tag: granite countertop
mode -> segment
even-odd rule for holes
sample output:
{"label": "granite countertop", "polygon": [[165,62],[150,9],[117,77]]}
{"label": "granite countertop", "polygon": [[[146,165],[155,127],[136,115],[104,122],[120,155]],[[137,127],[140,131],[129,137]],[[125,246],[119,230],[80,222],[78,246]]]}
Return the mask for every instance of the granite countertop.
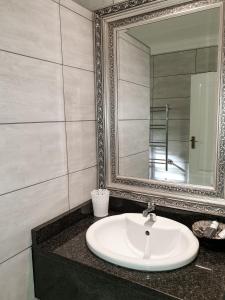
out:
{"label": "granite countertop", "polygon": [[225,252],[217,252],[201,247],[198,256],[195,261],[183,268],[171,271],[163,272],[144,272],[131,270],[111,264],[95,256],[87,247],[85,238],[86,230],[96,219],[91,216],[87,217],[70,226],[58,234],[39,244],[40,249],[46,253],[52,253],[68,260],[74,261],[92,268],[129,281],[138,285],[158,291],[161,293],[171,296],[175,299],[192,300],[220,300],[225,299]]}

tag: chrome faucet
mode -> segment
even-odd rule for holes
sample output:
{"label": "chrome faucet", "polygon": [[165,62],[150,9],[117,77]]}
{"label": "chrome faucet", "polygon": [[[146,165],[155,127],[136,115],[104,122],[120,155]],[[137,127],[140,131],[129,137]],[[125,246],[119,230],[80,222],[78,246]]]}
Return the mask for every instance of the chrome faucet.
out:
{"label": "chrome faucet", "polygon": [[148,215],[150,215],[155,209],[155,204],[152,202],[153,203],[149,202],[148,201],[148,205],[147,209],[144,210],[142,214],[143,214],[143,217],[148,217]]}
{"label": "chrome faucet", "polygon": [[149,202],[148,204],[148,208],[144,210],[142,214],[143,214],[143,217],[147,218],[149,215],[149,219],[146,222],[146,224],[154,224],[152,223],[156,222],[156,215],[155,213],[151,213],[155,210],[155,204],[152,202],[153,203]]}

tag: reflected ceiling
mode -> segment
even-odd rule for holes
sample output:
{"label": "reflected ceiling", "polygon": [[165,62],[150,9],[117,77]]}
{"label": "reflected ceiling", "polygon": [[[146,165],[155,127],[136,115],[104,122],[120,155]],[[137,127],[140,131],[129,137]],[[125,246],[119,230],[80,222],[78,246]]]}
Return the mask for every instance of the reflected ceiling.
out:
{"label": "reflected ceiling", "polygon": [[124,1],[124,0],[120,1],[122,0],[72,0],[75,2],[88,9],[92,11],[105,7]]}
{"label": "reflected ceiling", "polygon": [[211,9],[200,12],[181,16],[180,17],[167,19],[162,21],[135,27],[128,30],[128,34],[129,34],[146,45],[151,48],[151,53],[156,54],[181,50],[185,50],[195,48],[199,48],[217,45],[218,41],[219,11],[218,9]]}

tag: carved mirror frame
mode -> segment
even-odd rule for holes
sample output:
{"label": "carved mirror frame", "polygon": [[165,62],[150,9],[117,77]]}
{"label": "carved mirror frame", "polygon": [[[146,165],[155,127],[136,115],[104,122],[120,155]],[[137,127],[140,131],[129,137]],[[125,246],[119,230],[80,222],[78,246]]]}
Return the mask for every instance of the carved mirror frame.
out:
{"label": "carved mirror frame", "polygon": [[[113,5],[95,12],[95,68],[96,100],[97,134],[98,185],[100,189],[107,187],[111,192],[112,196],[145,202],[152,200],[158,205],[207,213],[211,213],[217,215],[225,215],[224,183],[225,175],[225,72],[224,54],[225,52],[224,36],[225,28],[223,20],[224,18],[224,9],[223,0],[196,0],[192,1],[184,0],[130,0]],[[211,8],[220,6],[221,16],[221,26],[219,52],[219,68],[220,80],[218,118],[217,147],[217,154],[215,183],[215,187],[206,187],[189,184],[178,184],[169,182],[134,178],[121,176],[117,175],[117,163],[116,159],[117,155],[116,106],[116,57],[115,50],[117,30],[129,25],[140,24],[167,16],[181,15],[190,12]]]}

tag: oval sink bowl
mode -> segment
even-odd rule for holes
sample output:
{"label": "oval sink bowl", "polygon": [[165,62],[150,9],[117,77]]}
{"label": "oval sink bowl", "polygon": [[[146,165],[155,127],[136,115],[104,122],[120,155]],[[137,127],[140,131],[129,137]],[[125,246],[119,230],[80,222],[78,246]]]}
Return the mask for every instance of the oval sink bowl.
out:
{"label": "oval sink bowl", "polygon": [[132,269],[146,271],[163,271],[176,269],[186,265],[193,261],[197,255],[199,247],[199,243],[197,239],[189,229],[185,225],[164,217],[157,216],[155,223],[150,223],[147,218],[143,217],[142,214],[128,213],[119,215],[107,217],[98,221],[89,227],[86,234],[87,245],[92,252],[99,257],[107,261],[117,265]]}

